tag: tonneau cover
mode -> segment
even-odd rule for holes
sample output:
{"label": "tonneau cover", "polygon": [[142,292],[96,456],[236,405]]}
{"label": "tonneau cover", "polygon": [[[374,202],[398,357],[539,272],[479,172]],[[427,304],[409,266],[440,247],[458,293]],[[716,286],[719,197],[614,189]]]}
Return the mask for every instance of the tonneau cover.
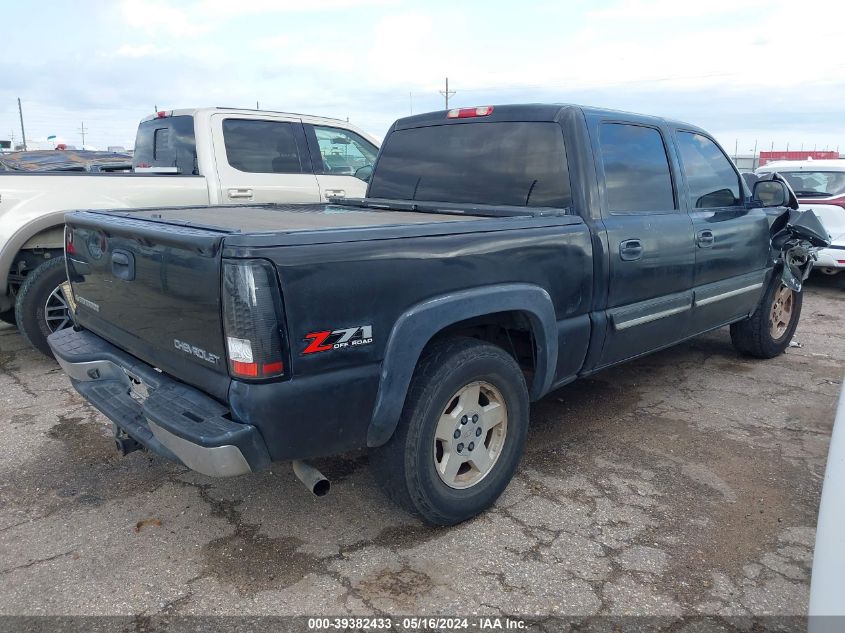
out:
{"label": "tonneau cover", "polygon": [[335,204],[268,204],[263,205],[212,207],[205,206],[139,210],[129,212],[115,211],[110,213],[137,218],[147,218],[160,221],[221,230],[248,233],[272,231],[293,232],[344,228],[367,227],[477,220],[482,218],[476,216],[459,214],[418,212],[377,209]]}

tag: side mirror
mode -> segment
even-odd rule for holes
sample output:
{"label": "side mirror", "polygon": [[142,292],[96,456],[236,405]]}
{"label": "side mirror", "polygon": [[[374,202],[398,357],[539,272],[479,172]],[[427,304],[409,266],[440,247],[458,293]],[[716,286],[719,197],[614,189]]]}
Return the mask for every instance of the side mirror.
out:
{"label": "side mirror", "polygon": [[359,179],[365,182],[369,182],[373,172],[373,168],[372,165],[366,165],[359,168],[355,171],[354,176]]}
{"label": "side mirror", "polygon": [[764,207],[774,207],[787,206],[790,200],[789,192],[785,184],[778,180],[759,180],[753,184],[753,198],[760,201]]}

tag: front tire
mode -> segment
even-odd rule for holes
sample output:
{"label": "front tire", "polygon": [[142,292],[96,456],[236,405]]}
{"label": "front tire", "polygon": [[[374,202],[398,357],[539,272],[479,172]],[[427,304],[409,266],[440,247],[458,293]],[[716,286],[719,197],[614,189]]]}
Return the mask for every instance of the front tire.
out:
{"label": "front tire", "polygon": [[29,273],[18,291],[15,309],[18,328],[30,345],[50,358],[53,356],[46,338],[53,332],[73,324],[70,313],[69,292],[64,261],[61,256],[46,261]]}
{"label": "front tire", "polygon": [[730,330],[733,346],[741,353],[764,359],[769,359],[780,355],[788,348],[798,324],[802,307],[803,293],[794,291],[785,286],[778,275],[770,284],[754,314],[747,319],[731,325]]}
{"label": "front tire", "polygon": [[392,438],[373,452],[371,463],[377,480],[389,498],[411,513],[434,525],[453,525],[469,519],[490,507],[505,489],[512,477],[523,451],[528,429],[529,406],[527,389],[523,373],[514,359],[501,348],[469,338],[453,338],[436,343],[426,350],[413,376],[399,424]]}

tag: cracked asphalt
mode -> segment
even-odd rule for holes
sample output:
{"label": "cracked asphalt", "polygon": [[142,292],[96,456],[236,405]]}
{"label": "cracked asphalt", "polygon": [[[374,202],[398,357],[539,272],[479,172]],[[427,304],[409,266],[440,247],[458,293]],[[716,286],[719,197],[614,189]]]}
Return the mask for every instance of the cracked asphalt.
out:
{"label": "cracked asphalt", "polygon": [[271,471],[232,479],[211,479],[139,451],[123,459],[113,449],[108,421],[75,393],[57,366],[29,349],[13,327],[0,328],[0,615],[360,614],[665,615],[806,615],[816,516],[830,433],[845,360],[845,275],[837,278],[813,277],[807,288],[796,346],[770,362],[739,357],[732,349],[726,329],[572,384],[533,405],[527,450],[515,479],[493,509],[474,520],[450,529],[427,528],[384,501],[361,454],[317,463],[334,482],[331,495],[314,499],[295,479],[288,464],[275,464]]}

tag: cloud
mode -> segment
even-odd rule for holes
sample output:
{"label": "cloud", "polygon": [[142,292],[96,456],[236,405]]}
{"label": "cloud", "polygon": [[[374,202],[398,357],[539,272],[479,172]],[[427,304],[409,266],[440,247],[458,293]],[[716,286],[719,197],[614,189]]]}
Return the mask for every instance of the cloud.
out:
{"label": "cloud", "polygon": [[142,29],[145,33],[155,33],[173,36],[195,38],[220,28],[233,18],[245,16],[268,15],[284,13],[297,13],[350,10],[362,7],[385,7],[394,4],[396,0],[198,0],[191,1],[156,0],[122,0],[121,11],[125,23],[134,28]]}
{"label": "cloud", "polygon": [[123,19],[129,27],[141,30],[149,34],[165,34],[182,37],[194,37],[207,32],[211,29],[211,25],[205,17],[196,14],[189,5],[177,5],[166,0],[123,0],[120,6]]}
{"label": "cloud", "polygon": [[287,35],[277,35],[272,37],[263,38],[256,40],[254,47],[260,51],[277,51],[287,49],[291,46],[291,37]]}
{"label": "cloud", "polygon": [[[845,102],[845,62],[839,52],[845,3],[804,0],[798,9],[793,2],[716,0],[694,3],[670,0],[563,3],[556,0],[523,0],[519,3],[457,3],[446,0],[422,2],[382,0],[125,0],[85,14],[70,10],[52,18],[65,26],[62,39],[43,42],[30,54],[0,60],[0,129],[16,125],[15,96],[23,97],[34,131],[42,127],[69,137],[83,119],[93,135],[122,129],[118,142],[125,142],[138,120],[156,105],[166,109],[207,105],[255,106],[347,117],[380,136],[399,115],[443,108],[443,80],[449,75],[453,106],[526,101],[578,102],[686,119],[712,131],[750,139],[789,137],[791,144],[845,141],[840,103]],[[8,46],[11,51],[29,44],[13,32]],[[21,4],[32,26],[41,19],[36,10]],[[90,53],[95,38],[98,50],[115,52]],[[32,32],[25,22],[19,32]]]}
{"label": "cloud", "polygon": [[160,52],[158,48],[153,44],[148,43],[134,46],[126,44],[117,49],[116,54],[121,57],[140,58],[154,56]]}

